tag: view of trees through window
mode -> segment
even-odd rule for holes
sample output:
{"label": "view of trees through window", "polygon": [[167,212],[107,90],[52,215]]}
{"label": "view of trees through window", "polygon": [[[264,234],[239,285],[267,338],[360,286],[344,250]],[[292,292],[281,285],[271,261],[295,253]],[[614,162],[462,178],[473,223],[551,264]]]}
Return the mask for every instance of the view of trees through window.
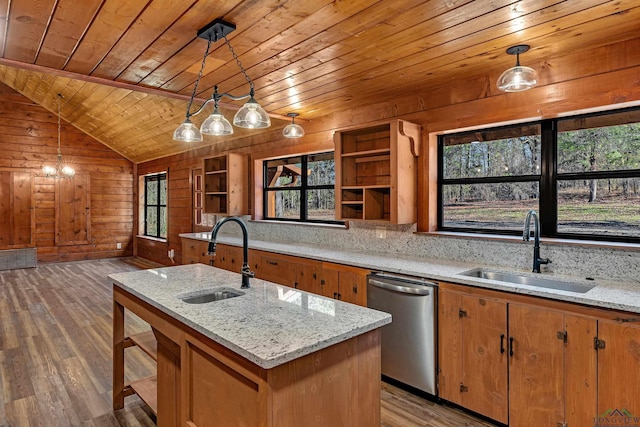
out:
{"label": "view of trees through window", "polygon": [[167,189],[166,173],[161,173],[152,175],[145,176],[145,204],[144,208],[145,224],[144,235],[152,237],[167,238],[167,218],[166,211]]}
{"label": "view of trees through window", "polygon": [[640,239],[640,110],[626,110],[620,112],[554,120],[531,124],[446,135],[440,137],[440,228],[444,229],[512,233],[521,232],[526,212],[530,209],[539,211],[541,219],[553,217],[542,234],[549,236],[583,235],[617,239]]}
{"label": "view of trees through window", "polygon": [[264,196],[265,218],[301,221],[335,222],[335,196],[334,192],[335,172],[333,153],[331,152],[264,161],[264,174],[265,178],[264,189]]}

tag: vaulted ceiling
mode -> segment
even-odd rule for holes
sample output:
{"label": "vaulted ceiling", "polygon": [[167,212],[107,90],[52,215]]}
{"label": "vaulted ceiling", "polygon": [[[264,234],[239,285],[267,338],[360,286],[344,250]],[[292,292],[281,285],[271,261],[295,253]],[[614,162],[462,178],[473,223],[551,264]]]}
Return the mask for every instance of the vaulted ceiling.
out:
{"label": "vaulted ceiling", "polygon": [[[56,112],[56,93],[63,94],[62,118],[136,163],[230,139],[247,137],[258,132],[279,132],[288,121],[287,112],[298,112],[301,119],[308,120],[417,92],[428,94],[430,88],[452,85],[470,76],[487,75],[494,84],[489,93],[497,93],[495,81],[502,70],[514,65],[514,58],[504,52],[510,46],[526,42],[532,49],[520,57],[523,64],[543,68],[546,59],[613,42],[637,38],[640,19],[640,0],[518,0],[436,0],[99,0],[0,0],[0,80],[50,111]],[[195,33],[217,17],[235,24],[238,28],[228,36],[233,48],[255,84],[257,101],[272,115],[272,127],[264,131],[237,129],[231,137],[206,137],[199,145],[173,142],[172,132],[183,120],[207,43]],[[196,105],[209,98],[216,84],[223,93],[245,94],[249,87],[224,42],[213,43],[198,90]],[[224,100],[223,113],[230,118],[241,103]],[[209,111],[193,119],[199,125]]]}

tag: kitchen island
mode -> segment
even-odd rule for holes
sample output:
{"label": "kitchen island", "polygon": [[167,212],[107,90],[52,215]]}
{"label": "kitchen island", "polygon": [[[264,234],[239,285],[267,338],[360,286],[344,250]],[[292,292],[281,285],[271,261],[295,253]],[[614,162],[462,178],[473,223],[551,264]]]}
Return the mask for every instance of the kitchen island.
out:
{"label": "kitchen island", "polygon": [[[158,426],[328,426],[371,426],[380,424],[380,327],[392,321],[389,314],[326,298],[256,279],[250,289],[240,289],[240,275],[201,264],[193,264],[109,275],[114,284],[113,409],[123,408],[125,396],[138,391],[124,383],[124,349],[139,342],[125,335],[125,310],[132,312],[150,324],[157,342],[157,378],[146,381],[143,388],[157,414]],[[187,303],[190,298],[197,301],[212,295],[215,290],[242,295],[205,303]]]}

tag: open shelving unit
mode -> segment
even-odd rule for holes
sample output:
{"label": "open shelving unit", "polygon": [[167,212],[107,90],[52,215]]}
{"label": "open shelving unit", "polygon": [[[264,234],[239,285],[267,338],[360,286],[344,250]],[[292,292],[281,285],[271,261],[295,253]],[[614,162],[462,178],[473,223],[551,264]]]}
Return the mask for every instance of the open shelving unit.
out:
{"label": "open shelving unit", "polygon": [[411,223],[416,221],[417,169],[416,158],[420,141],[420,126],[400,120],[390,122],[365,128],[335,132],[334,139],[336,150],[336,203],[338,219],[347,220],[382,221],[396,224]]}
{"label": "open shelving unit", "polygon": [[234,153],[228,154],[204,159],[203,169],[204,173],[204,201],[203,205],[204,213],[210,214],[231,215],[242,215],[247,214],[247,206],[245,189],[247,186],[246,160],[245,156]]}
{"label": "open shelving unit", "polygon": [[[154,375],[149,377],[144,378],[131,382],[125,390],[125,395],[129,395],[134,393],[138,395],[143,402],[149,407],[153,414],[157,416],[158,409],[157,388],[157,376]],[[130,336],[125,339],[125,348],[129,347],[136,346],[157,362],[157,343],[153,331],[148,331],[142,333]]]}

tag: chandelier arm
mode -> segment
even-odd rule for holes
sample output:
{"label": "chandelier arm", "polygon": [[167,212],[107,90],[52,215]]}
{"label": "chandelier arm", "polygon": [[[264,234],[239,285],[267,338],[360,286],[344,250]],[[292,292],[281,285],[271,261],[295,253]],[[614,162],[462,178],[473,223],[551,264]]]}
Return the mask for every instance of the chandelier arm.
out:
{"label": "chandelier arm", "polygon": [[209,52],[212,41],[209,37],[207,42],[207,46],[201,65],[196,82],[195,83],[193,91],[188,104],[186,114],[186,118],[189,119],[193,115],[198,114],[202,109],[209,101],[207,101],[198,109],[196,113],[190,113],[191,108],[195,97],[197,93],[197,89],[200,81],[202,77],[206,62]]}

